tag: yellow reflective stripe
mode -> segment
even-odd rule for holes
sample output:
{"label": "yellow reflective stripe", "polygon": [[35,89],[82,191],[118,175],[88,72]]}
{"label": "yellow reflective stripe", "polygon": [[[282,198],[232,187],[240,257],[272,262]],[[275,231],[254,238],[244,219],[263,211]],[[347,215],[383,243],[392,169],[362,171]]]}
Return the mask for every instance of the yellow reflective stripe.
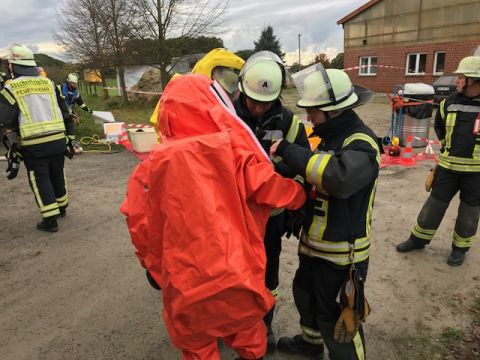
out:
{"label": "yellow reflective stripe", "polygon": [[[305,236],[302,238],[302,242],[317,250],[324,251],[332,253],[339,252],[337,253],[348,252],[349,250],[349,242],[345,241],[329,241],[320,239],[316,239],[309,236]],[[355,239],[355,250],[360,250],[365,248],[369,246],[370,242],[368,237],[361,238]]]}
{"label": "yellow reflective stripe", "polygon": [[54,122],[62,122],[63,125],[64,123],[63,118],[60,118],[59,115],[59,107],[55,91],[55,86],[53,82],[50,83],[51,87],[51,91],[49,95],[51,104],[51,108],[53,112],[54,118]]}
{"label": "yellow reflective stripe", "polygon": [[33,133],[41,131],[54,131],[61,132],[65,131],[64,123],[63,120],[56,120],[54,121],[46,122],[34,123],[22,125],[22,127],[28,135],[24,135],[23,138],[28,138],[30,133]]}
{"label": "yellow reflective stripe", "polygon": [[60,214],[60,211],[57,207],[57,209],[47,212],[42,212],[42,218],[46,218],[58,215]]}
{"label": "yellow reflective stripe", "polygon": [[412,234],[418,238],[424,240],[428,241],[432,239],[436,231],[436,229],[425,229],[421,227],[420,226],[417,222],[412,230]]}
{"label": "yellow reflective stripe", "polygon": [[446,99],[442,100],[439,107],[440,109],[441,118],[444,119],[445,119],[445,107],[444,109],[445,104],[445,100]]}
{"label": "yellow reflective stripe", "polygon": [[474,148],[473,154],[472,155],[473,159],[474,159],[480,162],[480,144],[477,143]]}
{"label": "yellow reflective stripe", "polygon": [[75,140],[76,136],[74,135],[68,135],[68,138],[72,140]]}
{"label": "yellow reflective stripe", "polygon": [[279,156],[276,156],[272,158],[272,162],[277,164],[278,163],[279,163],[284,160],[283,159],[283,158]]}
{"label": "yellow reflective stripe", "polygon": [[275,299],[277,298],[279,293],[278,288],[278,287],[274,289],[271,289],[270,291],[272,295]]}
{"label": "yellow reflective stripe", "polygon": [[40,209],[45,206],[44,205],[39,192],[36,182],[35,175],[33,171],[29,171],[28,174],[32,188],[33,191],[38,204],[40,208]]}
{"label": "yellow reflective stripe", "polygon": [[298,134],[300,126],[300,122],[297,117],[298,116],[294,115],[289,129],[286,136],[286,140],[291,143],[295,143],[294,142]]}
{"label": "yellow reflective stripe", "polygon": [[84,103],[81,105],[80,106],[82,109],[88,106]]}
{"label": "yellow reflective stripe", "polygon": [[359,331],[357,331],[357,333],[354,337],[352,341],[353,341],[358,360],[364,360],[365,358],[365,352],[362,339]]}
{"label": "yellow reflective stripe", "polygon": [[440,158],[438,163],[440,167],[450,170],[461,172],[480,172],[480,165],[479,163],[470,165],[465,165],[452,163]]}
{"label": "yellow reflective stripe", "polygon": [[[32,120],[31,114],[26,103],[24,98],[22,97],[17,99],[19,108],[20,108],[21,113],[24,117],[27,124],[32,124],[33,121]],[[24,126],[22,125],[20,125],[20,129],[22,130]]]}
{"label": "yellow reflective stripe", "polygon": [[64,133],[57,133],[59,134],[54,134],[40,137],[31,139],[21,139],[19,143],[23,146],[27,146],[34,145],[42,143],[49,142],[57,140],[64,139],[65,137]]}
{"label": "yellow reflective stripe", "polygon": [[469,238],[464,238],[460,236],[454,231],[453,236],[453,242],[457,247],[464,248],[469,248],[472,246],[475,239],[475,236],[467,237]]}
{"label": "yellow reflective stripe", "polygon": [[316,209],[324,212],[325,216],[316,216],[318,215],[313,216],[312,223],[309,229],[308,234],[308,238],[318,239],[319,242],[322,242],[323,236],[327,226],[328,222],[328,215],[329,201],[326,199],[321,199],[317,198],[316,201],[321,201],[321,207],[319,208],[315,206]]}
{"label": "yellow reflective stripe", "polygon": [[309,160],[307,164],[306,171],[306,175],[307,181],[311,184],[316,185],[318,188],[323,189],[322,183],[322,179],[323,173],[328,162],[332,156],[332,155],[325,153],[318,154],[314,154]]}
{"label": "yellow reflective stripe", "polygon": [[323,339],[320,331],[301,325],[302,333],[302,339],[306,342],[315,345],[323,345]]}
{"label": "yellow reflective stripe", "polygon": [[68,196],[66,193],[63,197],[57,198],[56,199],[57,203],[59,207],[63,207],[67,205],[69,201],[68,200]]}
{"label": "yellow reflective stripe", "polygon": [[14,97],[12,96],[8,90],[4,89],[3,88],[0,92],[0,94],[4,96],[4,97],[12,106],[15,105],[16,101]]}
{"label": "yellow reflective stripe", "polygon": [[[343,266],[350,265],[351,263],[348,253],[342,255],[340,254],[335,254],[325,253],[308,247],[301,243],[299,245],[299,250],[298,250],[300,254],[304,254],[313,257],[317,257],[331,262],[337,265]],[[369,248],[363,251],[355,252],[354,263],[357,263],[365,260],[369,258],[370,251]]]}
{"label": "yellow reflective stripe", "polygon": [[305,179],[300,175],[296,175],[294,178],[294,180],[300,183],[300,184],[304,184],[305,183]]}
{"label": "yellow reflective stripe", "polygon": [[366,219],[366,237],[369,237],[371,228],[371,218],[373,210],[373,206],[376,190],[377,183],[378,181],[378,177],[375,181],[374,185],[371,192],[369,202]]}
{"label": "yellow reflective stripe", "polygon": [[447,114],[446,123],[446,127],[445,146],[444,155],[448,156],[450,147],[451,147],[451,142],[457,115],[456,113],[449,113]]}
{"label": "yellow reflective stripe", "polygon": [[377,142],[375,141],[369,136],[363,133],[355,133],[350,136],[344,140],[342,147],[342,148],[348,145],[352,142],[358,140],[368,142],[376,152],[376,160],[379,165],[381,161],[380,150]]}
{"label": "yellow reflective stripe", "polygon": [[449,156],[441,155],[439,160],[442,160],[460,165],[480,165],[480,159],[469,158],[461,157]]}

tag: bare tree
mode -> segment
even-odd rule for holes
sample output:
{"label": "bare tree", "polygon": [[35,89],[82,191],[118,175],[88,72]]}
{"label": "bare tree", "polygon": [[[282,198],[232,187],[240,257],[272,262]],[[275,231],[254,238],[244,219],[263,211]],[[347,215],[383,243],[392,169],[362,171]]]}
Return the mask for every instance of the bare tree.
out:
{"label": "bare tree", "polygon": [[65,47],[70,57],[91,65],[94,70],[98,71],[104,86],[106,86],[105,76],[103,76],[104,70],[112,65],[110,61],[110,48],[106,42],[105,31],[102,25],[100,15],[100,0],[70,0],[58,13],[58,21],[60,30],[55,34],[56,40]]}
{"label": "bare tree", "polygon": [[140,28],[137,9],[135,5],[136,1],[128,0],[98,0],[101,6],[99,15],[103,29],[105,34],[105,38],[112,51],[113,59],[113,63],[119,72],[120,86],[122,90],[124,102],[128,102],[128,97],[125,88],[125,66],[127,57],[126,48],[128,41],[136,37]]}
{"label": "bare tree", "polygon": [[137,0],[136,3],[138,13],[143,19],[144,32],[146,36],[156,40],[158,44],[158,55],[163,87],[165,87],[168,80],[167,67],[171,59],[171,52],[166,45],[165,40],[171,38],[185,39],[216,34],[215,31],[221,23],[221,18],[229,1],[207,0]]}

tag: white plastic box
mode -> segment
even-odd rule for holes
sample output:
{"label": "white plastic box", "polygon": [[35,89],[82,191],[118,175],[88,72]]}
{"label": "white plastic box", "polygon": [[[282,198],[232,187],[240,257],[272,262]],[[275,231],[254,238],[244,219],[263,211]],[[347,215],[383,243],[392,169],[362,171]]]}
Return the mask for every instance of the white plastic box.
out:
{"label": "white plastic box", "polygon": [[153,145],[157,143],[157,135],[154,128],[150,127],[146,127],[144,128],[140,128],[128,129],[128,135],[133,148],[136,152],[143,153],[151,152],[150,151]]}

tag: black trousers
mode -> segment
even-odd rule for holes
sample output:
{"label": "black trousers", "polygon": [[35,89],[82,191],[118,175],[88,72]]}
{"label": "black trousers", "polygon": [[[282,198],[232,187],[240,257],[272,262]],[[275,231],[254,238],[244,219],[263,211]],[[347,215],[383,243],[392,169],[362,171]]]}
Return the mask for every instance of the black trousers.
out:
{"label": "black trousers", "polygon": [[[264,240],[264,244],[265,248],[267,261],[266,266],[266,275],[265,279],[266,287],[273,292],[272,293],[276,298],[277,294],[277,289],[279,285],[279,271],[280,257],[282,246],[281,242],[283,234],[285,233],[285,211],[279,214],[270,218],[267,224]],[[265,315],[264,320],[267,326],[270,326],[272,322],[275,306]]]}
{"label": "black trousers", "polygon": [[[305,333],[315,333],[320,332],[324,342],[329,351],[330,360],[338,360],[363,359],[366,355],[363,331],[361,325],[358,334],[350,343],[339,343],[333,338],[334,326],[340,314],[340,308],[336,301],[336,298],[340,288],[347,277],[348,269],[344,269],[336,268],[322,259],[311,257],[304,255],[300,255],[300,263],[293,282],[293,292],[295,303],[300,315],[300,323]],[[367,274],[368,266],[368,261],[356,264],[359,274],[365,279]]]}
{"label": "black trousers", "polygon": [[28,174],[28,180],[38,206],[39,206],[42,218],[56,218],[60,213],[60,208],[66,208],[68,205],[68,197],[66,189],[66,185],[64,171],[64,154],[56,154],[51,156],[38,158],[28,155],[24,156],[24,161]]}
{"label": "black trousers", "polygon": [[457,173],[446,170],[440,167],[437,167],[435,178],[432,187],[432,197],[445,203],[449,203],[459,190],[460,194],[460,200],[470,206],[476,206],[480,205],[480,173]]}

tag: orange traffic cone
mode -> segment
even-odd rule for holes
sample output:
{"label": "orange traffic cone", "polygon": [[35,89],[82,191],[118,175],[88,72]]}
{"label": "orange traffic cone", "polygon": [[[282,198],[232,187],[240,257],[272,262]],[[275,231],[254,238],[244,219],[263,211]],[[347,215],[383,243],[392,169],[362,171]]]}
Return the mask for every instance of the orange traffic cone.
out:
{"label": "orange traffic cone", "polygon": [[415,160],[413,156],[413,149],[412,145],[413,137],[412,135],[408,135],[407,138],[407,142],[405,147],[402,153],[402,158],[401,156],[400,162],[401,164],[406,166],[415,165]]}

